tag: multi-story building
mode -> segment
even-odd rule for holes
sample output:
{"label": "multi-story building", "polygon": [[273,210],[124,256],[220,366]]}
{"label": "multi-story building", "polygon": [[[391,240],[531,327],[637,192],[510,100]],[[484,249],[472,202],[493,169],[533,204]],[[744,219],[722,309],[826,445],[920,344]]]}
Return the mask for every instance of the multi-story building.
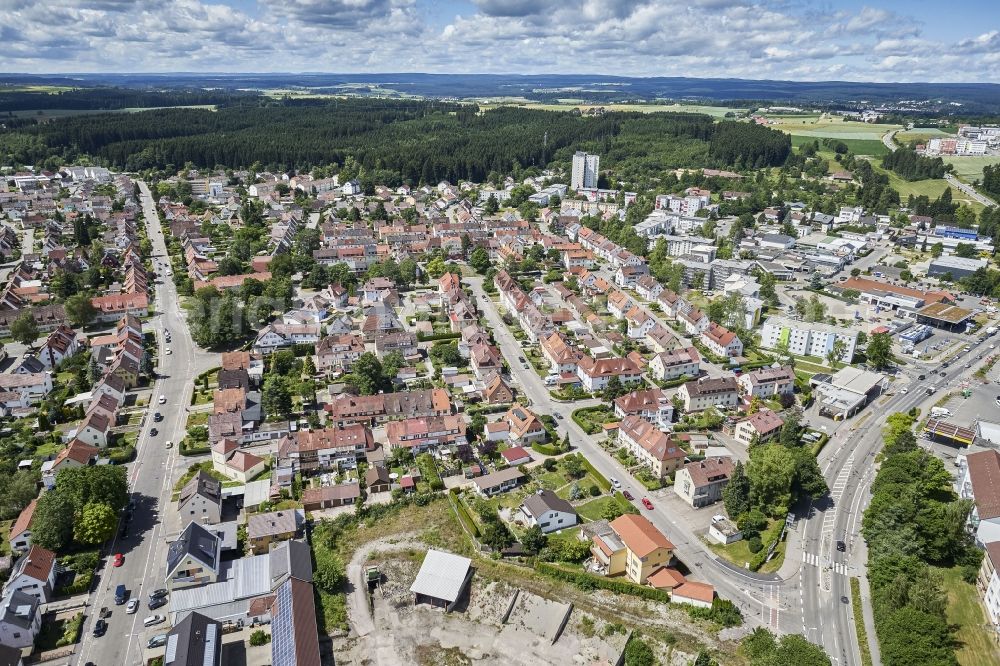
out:
{"label": "multi-story building", "polygon": [[821,323],[811,323],[779,317],[769,317],[763,324],[760,335],[762,348],[773,349],[786,345],[790,353],[802,356],[810,356],[822,359],[833,349],[836,340],[840,340],[844,346],[844,351],[839,360],[845,363],[852,363],[857,341],[857,331]]}
{"label": "multi-story building", "polygon": [[743,343],[736,334],[725,327],[719,324],[713,322],[708,325],[707,330],[702,333],[701,340],[708,350],[717,356],[728,358],[739,356],[743,353]]}
{"label": "multi-story building", "polygon": [[742,374],[737,381],[742,394],[752,399],[753,397],[768,398],[783,395],[791,395],[794,391],[794,383],[795,377],[792,368],[788,366],[775,368],[771,367],[763,368]]}
{"label": "multi-story building", "polygon": [[724,408],[738,405],[738,391],[736,379],[731,377],[706,378],[685,383],[678,390],[677,395],[683,400],[686,412],[702,411],[718,404]]}
{"label": "multi-story building", "polygon": [[717,457],[689,463],[675,473],[674,491],[683,499],[694,508],[698,508],[712,504],[722,499],[722,492],[728,482],[733,470],[733,463],[729,458]]}
{"label": "multi-story building", "polygon": [[599,161],[600,159],[598,155],[589,154],[578,150],[574,155],[572,161],[571,180],[570,187],[575,190],[594,188],[598,187]]}
{"label": "multi-story building", "polygon": [[700,355],[695,347],[687,347],[659,353],[649,362],[649,369],[652,377],[661,381],[669,381],[683,376],[696,377],[700,374]]}
{"label": "multi-story building", "polygon": [[645,584],[650,575],[659,569],[668,565],[673,557],[673,544],[643,515],[625,514],[607,524],[610,529],[594,535],[591,548],[595,561],[609,577],[623,573],[632,583]]}
{"label": "multi-story building", "polygon": [[618,442],[642,464],[646,466],[656,478],[665,478],[676,472],[683,464],[686,453],[679,443],[663,432],[653,423],[636,414],[625,417],[620,424],[618,434]]}

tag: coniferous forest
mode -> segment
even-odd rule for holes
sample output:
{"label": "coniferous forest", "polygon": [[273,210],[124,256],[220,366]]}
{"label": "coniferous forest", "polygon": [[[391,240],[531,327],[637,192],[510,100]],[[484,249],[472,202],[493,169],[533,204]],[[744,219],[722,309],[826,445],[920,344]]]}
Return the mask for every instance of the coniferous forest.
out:
{"label": "coniferous forest", "polygon": [[605,165],[646,170],[710,166],[748,168],[782,164],[790,151],[790,138],[780,132],[746,123],[720,122],[702,114],[613,112],[590,118],[576,113],[505,107],[482,111],[475,105],[428,101],[394,101],[375,99],[341,99],[259,102],[226,106],[219,109],[163,109],[131,114],[105,114],[80,116],[0,132],[0,160],[50,167],[87,156],[109,166],[131,170],[185,165],[243,168],[256,164],[275,169],[305,169],[326,164],[343,164],[349,155],[382,183],[484,180],[490,172],[508,173],[515,165],[544,167],[555,160],[568,161],[574,150],[587,150],[605,155]]}

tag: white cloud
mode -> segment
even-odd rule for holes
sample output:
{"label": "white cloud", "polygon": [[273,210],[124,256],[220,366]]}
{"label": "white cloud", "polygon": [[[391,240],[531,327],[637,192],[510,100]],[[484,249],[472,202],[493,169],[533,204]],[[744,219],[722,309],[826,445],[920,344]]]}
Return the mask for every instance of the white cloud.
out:
{"label": "white cloud", "polygon": [[[435,25],[428,24],[431,0],[258,0],[258,6],[243,10],[222,3],[230,0],[65,0],[54,5],[23,0],[0,0],[0,71],[388,71],[520,73],[586,73],[666,76],[880,80],[998,80],[996,64],[1000,57],[1000,33],[994,30],[950,44],[921,33],[922,26],[910,17],[871,6],[850,13],[799,0],[613,0],[473,0],[473,13],[450,16],[434,6]],[[957,68],[951,54],[971,54]]]}

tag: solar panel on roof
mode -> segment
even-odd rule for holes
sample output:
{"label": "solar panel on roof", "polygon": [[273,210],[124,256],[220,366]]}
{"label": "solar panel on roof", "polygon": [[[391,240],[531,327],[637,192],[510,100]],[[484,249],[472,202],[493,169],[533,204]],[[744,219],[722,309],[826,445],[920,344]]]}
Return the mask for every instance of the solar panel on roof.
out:
{"label": "solar panel on roof", "polygon": [[178,637],[175,633],[168,636],[168,637],[164,659],[164,664],[170,664],[176,659],[176,655],[178,643]]}
{"label": "solar panel on roof", "polygon": [[206,628],[205,643],[203,658],[203,666],[214,666],[215,662],[215,656],[217,648],[217,625],[214,623],[209,623]]}

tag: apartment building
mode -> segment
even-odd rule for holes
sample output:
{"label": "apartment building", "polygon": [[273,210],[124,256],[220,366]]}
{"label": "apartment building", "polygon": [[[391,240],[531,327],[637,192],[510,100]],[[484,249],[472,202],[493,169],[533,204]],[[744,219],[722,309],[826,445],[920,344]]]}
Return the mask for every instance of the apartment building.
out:
{"label": "apartment building", "polygon": [[810,356],[822,359],[832,350],[836,340],[841,340],[846,347],[839,361],[846,363],[852,363],[857,341],[857,332],[853,330],[821,323],[812,323],[780,317],[769,317],[762,326],[760,335],[762,348],[773,349],[786,345],[790,353],[802,356]]}

